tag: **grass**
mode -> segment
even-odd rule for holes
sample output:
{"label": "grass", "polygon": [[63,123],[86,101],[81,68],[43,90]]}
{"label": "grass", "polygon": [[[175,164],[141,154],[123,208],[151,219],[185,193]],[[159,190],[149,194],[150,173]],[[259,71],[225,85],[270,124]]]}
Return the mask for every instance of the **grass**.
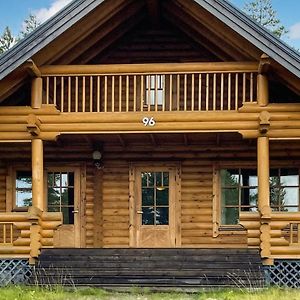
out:
{"label": "grass", "polygon": [[69,291],[61,287],[57,287],[49,289],[35,288],[18,286],[12,287],[0,288],[0,300],[45,300],[97,300],[146,300],[282,300],[286,299],[291,300],[296,300],[300,299],[300,290],[274,288],[249,292],[245,290],[237,289],[202,291],[193,294],[177,293],[153,293],[146,289],[139,289],[135,288],[126,293],[110,292],[100,289],[76,289],[72,291]]}

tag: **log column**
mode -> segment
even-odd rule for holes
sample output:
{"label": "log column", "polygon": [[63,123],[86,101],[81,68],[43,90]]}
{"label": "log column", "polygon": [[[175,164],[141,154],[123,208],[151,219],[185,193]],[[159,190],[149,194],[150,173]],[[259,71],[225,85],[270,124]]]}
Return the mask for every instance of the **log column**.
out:
{"label": "log column", "polygon": [[263,54],[260,61],[257,79],[257,99],[259,106],[263,107],[268,105],[269,103],[269,84],[268,80],[267,73],[270,67],[271,61],[270,63],[270,58],[265,54]]}
{"label": "log column", "polygon": [[40,139],[33,139],[32,142],[32,205],[42,211],[44,211],[44,190],[43,181],[44,183],[43,176],[43,141]]}
{"label": "log column", "polygon": [[42,106],[42,77],[32,78],[31,91],[31,107],[35,109],[41,108]]}

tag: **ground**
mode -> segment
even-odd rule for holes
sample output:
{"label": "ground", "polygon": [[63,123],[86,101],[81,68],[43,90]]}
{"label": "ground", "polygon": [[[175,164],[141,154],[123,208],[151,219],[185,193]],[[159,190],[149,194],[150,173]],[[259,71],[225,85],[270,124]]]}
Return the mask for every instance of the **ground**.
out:
{"label": "ground", "polygon": [[59,287],[50,289],[31,288],[19,286],[17,287],[0,288],[0,300],[53,300],[113,300],[194,300],[281,300],[285,299],[292,300],[296,300],[300,299],[300,290],[284,289],[279,289],[275,288],[269,289],[252,290],[248,291],[239,289],[222,290],[200,291],[193,293],[152,293],[146,289],[143,290],[134,288],[127,293],[109,292],[99,289],[76,289],[67,291]]}

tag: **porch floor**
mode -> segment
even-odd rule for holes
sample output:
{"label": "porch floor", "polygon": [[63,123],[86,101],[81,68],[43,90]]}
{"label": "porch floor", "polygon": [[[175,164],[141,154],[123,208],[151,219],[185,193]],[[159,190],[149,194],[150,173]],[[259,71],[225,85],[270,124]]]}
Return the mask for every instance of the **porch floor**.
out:
{"label": "porch floor", "polygon": [[265,283],[260,256],[257,250],[253,249],[43,249],[39,259],[35,272],[32,279],[33,283],[41,285],[57,284],[67,286],[121,287],[160,287],[164,288],[173,287],[179,288],[206,287],[263,287]]}

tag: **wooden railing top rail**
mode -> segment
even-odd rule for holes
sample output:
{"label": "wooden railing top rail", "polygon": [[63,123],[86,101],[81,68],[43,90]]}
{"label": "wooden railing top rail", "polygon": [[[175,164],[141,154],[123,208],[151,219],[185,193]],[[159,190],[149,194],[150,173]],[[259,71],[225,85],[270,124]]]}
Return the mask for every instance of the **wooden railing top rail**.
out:
{"label": "wooden railing top rail", "polygon": [[206,62],[202,63],[175,63],[153,64],[130,64],[108,65],[49,65],[40,67],[40,69],[42,76],[56,76],[65,75],[74,76],[87,75],[85,76],[94,75],[106,75],[111,74],[118,75],[127,74],[125,75],[144,74],[166,74],[175,73],[179,74],[198,73],[224,73],[228,72],[233,73],[237,73],[258,72],[259,64],[256,62]]}

